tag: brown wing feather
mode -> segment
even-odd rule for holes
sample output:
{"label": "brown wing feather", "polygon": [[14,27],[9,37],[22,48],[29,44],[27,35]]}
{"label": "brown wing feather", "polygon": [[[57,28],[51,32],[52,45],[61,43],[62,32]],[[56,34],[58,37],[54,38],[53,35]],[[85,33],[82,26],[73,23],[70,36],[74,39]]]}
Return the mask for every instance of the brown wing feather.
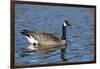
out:
{"label": "brown wing feather", "polygon": [[31,32],[30,35],[34,37],[36,40],[41,41],[59,41],[60,39],[52,34],[51,33],[39,32]]}
{"label": "brown wing feather", "polygon": [[61,40],[57,37],[54,35],[50,33],[42,32],[29,32],[29,36],[30,35],[36,39],[39,43],[39,44],[44,45],[62,45],[66,43],[62,42],[62,40]]}

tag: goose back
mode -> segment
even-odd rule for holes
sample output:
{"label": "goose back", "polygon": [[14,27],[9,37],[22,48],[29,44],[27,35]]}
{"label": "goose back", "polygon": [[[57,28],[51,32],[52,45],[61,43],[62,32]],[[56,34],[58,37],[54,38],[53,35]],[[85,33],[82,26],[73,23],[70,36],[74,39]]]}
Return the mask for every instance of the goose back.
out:
{"label": "goose back", "polygon": [[65,41],[61,40],[56,36],[52,35],[54,34],[43,32],[29,32],[28,34],[38,41],[40,45],[64,45],[65,43]]}

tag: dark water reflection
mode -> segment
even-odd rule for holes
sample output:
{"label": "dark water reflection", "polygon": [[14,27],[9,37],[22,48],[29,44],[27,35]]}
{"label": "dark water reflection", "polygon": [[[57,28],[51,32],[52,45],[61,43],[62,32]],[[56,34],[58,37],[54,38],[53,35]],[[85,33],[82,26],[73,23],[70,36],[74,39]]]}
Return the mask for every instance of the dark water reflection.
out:
{"label": "dark water reflection", "polygon": [[34,55],[36,56],[34,56],[32,61],[38,59],[45,59],[43,60],[47,59],[52,56],[55,56],[57,54],[52,54],[54,51],[59,50],[59,54],[58,52],[60,58],[64,61],[65,61],[64,52],[65,54],[65,46],[46,46],[34,45],[30,44],[26,47],[28,48],[23,49],[21,53],[20,51],[20,57],[24,57]]}
{"label": "dark water reflection", "polygon": [[27,44],[29,45],[25,45],[27,46],[23,48],[19,48],[22,50],[16,51],[16,56],[18,57],[15,57],[19,60],[16,60],[17,63],[22,64],[39,64],[54,63],[63,63],[61,62],[67,63],[74,62],[72,61],[76,62],[85,61],[83,60],[86,56],[87,62],[88,60],[92,60],[94,59],[90,57],[94,56],[94,51],[93,50],[88,48],[88,47],[77,48],[73,48],[68,50],[66,47],[67,46],[41,46],[37,45],[35,46],[31,44]]}

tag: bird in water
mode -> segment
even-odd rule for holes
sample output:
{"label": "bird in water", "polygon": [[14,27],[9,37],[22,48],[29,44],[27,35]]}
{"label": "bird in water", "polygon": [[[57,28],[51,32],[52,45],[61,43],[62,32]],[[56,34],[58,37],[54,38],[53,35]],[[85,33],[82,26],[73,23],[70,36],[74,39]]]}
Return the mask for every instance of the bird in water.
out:
{"label": "bird in water", "polygon": [[21,31],[21,34],[24,35],[25,35],[25,36],[30,43],[34,45],[46,45],[46,46],[50,45],[54,46],[57,45],[55,46],[61,45],[65,45],[66,43],[66,28],[67,26],[71,26],[68,21],[64,21],[62,25],[62,36],[63,37],[59,38],[51,33],[43,32],[37,32],[26,30],[26,29]]}

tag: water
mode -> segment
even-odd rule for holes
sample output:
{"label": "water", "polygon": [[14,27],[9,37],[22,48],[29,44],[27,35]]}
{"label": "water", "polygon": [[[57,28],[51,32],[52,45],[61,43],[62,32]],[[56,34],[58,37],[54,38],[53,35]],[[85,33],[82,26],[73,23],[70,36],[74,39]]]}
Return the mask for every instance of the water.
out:
{"label": "water", "polygon": [[[94,17],[94,8],[83,8],[71,7],[49,6],[36,5],[22,4],[16,4],[15,7],[15,64],[41,64],[58,63],[67,63],[78,62],[93,61],[94,59],[95,54],[94,53]],[[67,39],[66,42],[67,42],[66,46],[62,46],[50,47],[50,45],[48,49],[48,46],[37,46],[35,47],[29,44],[29,43],[24,36],[20,34],[21,30],[26,29],[38,32],[47,32],[51,33],[56,36],[61,38],[62,32],[62,22],[67,19],[72,26],[68,27],[67,28],[66,34]],[[33,47],[34,49],[34,51],[27,51],[27,47],[28,49],[29,47]]]}

